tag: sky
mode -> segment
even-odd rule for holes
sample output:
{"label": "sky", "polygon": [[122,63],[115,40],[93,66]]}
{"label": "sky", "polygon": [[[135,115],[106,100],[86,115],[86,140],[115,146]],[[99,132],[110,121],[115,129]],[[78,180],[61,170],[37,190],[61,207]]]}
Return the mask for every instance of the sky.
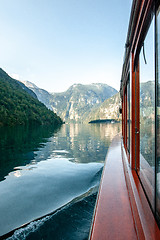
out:
{"label": "sky", "polygon": [[99,83],[105,83],[119,90],[125,46],[132,0],[39,0],[0,0],[0,67],[10,75],[16,79],[23,81],[29,81],[50,92],[60,92],[65,91],[72,85],[78,83],[84,84]]}

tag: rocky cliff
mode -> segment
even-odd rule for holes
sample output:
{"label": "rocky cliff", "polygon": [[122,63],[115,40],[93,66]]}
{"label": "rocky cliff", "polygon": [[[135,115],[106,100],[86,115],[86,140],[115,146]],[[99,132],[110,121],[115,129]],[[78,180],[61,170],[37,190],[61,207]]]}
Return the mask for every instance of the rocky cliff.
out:
{"label": "rocky cliff", "polygon": [[48,92],[44,90],[39,88],[33,84],[29,82],[24,82],[25,85],[34,91],[40,101],[44,103],[48,108],[53,110],[55,112],[66,122],[84,122],[90,112],[94,109],[99,106],[107,99],[111,97],[117,93],[117,92],[118,91],[111,87],[106,84],[102,84],[100,83],[87,85],[77,84],[72,85],[67,91],[60,93],[48,93]]}
{"label": "rocky cliff", "polygon": [[122,120],[121,119],[121,114],[119,112],[120,100],[120,96],[119,92],[115,94],[115,95],[110,98],[106,100],[99,106],[94,109],[90,112],[85,120],[85,122],[88,122],[99,119],[114,119],[118,121]]}

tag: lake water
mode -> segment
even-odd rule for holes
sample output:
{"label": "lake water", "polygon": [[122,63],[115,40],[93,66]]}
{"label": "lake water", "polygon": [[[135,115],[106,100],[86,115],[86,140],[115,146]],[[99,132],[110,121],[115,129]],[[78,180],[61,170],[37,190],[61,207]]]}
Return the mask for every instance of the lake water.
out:
{"label": "lake water", "polygon": [[92,124],[88,125],[72,124],[69,125],[65,124],[61,128],[56,130],[51,127],[34,127],[0,128],[0,223],[0,236],[17,229],[4,239],[53,239],[58,240],[63,239],[70,240],[74,239],[78,240],[87,239],[89,233],[95,202],[105,158],[107,153],[108,148],[114,136],[122,130],[120,124]]}

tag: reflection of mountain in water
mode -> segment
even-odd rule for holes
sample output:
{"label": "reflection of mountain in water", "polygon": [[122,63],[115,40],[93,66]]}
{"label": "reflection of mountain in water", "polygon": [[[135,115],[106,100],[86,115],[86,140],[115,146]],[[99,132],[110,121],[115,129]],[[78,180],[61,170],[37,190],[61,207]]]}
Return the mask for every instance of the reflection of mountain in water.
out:
{"label": "reflection of mountain in water", "polygon": [[[28,225],[23,229],[18,230],[18,234],[25,236],[27,231],[29,235],[29,239],[51,239],[54,234],[61,237],[59,239],[65,238],[65,230],[62,235],[61,229],[56,226],[61,226],[62,219],[68,234],[65,239],[77,239],[81,240],[82,236],[88,237],[89,229],[94,206],[95,194],[98,189],[103,163],[99,163],[104,161],[109,145],[112,139],[120,130],[120,124],[113,124],[73,125],[63,125],[59,131],[55,132],[53,128],[50,129],[42,127],[38,128],[1,129],[0,147],[2,156],[1,161],[1,175],[0,190],[1,194],[0,203],[0,213],[1,211],[0,225],[3,226],[0,230],[0,236],[31,221],[35,221]],[[42,234],[42,237],[37,238],[36,233],[37,229],[42,233],[47,233],[52,232],[53,235],[47,237]],[[85,231],[81,233],[82,228]],[[36,226],[33,230],[32,226]]]}
{"label": "reflection of mountain in water", "polygon": [[[120,124],[107,124],[85,125],[75,124],[71,124],[69,125],[65,125],[61,127],[60,133],[56,134],[60,136],[55,136],[51,141],[55,146],[54,148],[58,150],[63,150],[64,148],[67,152],[68,153],[63,153],[60,151],[59,154],[62,155],[66,156],[73,159],[69,159],[75,162],[87,163],[88,162],[103,162],[105,159],[106,154],[109,146],[113,137],[119,132],[120,132]],[[54,153],[53,151],[52,156],[52,157],[56,156],[58,152]]]}
{"label": "reflection of mountain in water", "polygon": [[16,128],[12,127],[12,128],[7,127],[3,128],[0,128],[0,180],[1,180],[11,171],[17,166],[23,166],[30,163],[30,161],[34,160],[34,159],[36,155],[35,151],[39,148],[44,146],[43,145],[48,141],[47,139],[53,135],[57,131],[54,127],[50,126],[37,126],[39,127],[29,126],[17,126]]}
{"label": "reflection of mountain in water", "polygon": [[50,158],[54,158],[61,157],[69,158],[71,161],[84,163],[93,162],[103,162],[105,158],[109,145],[112,139],[121,129],[119,124],[97,124],[91,125],[72,124],[68,125],[63,125],[58,133],[53,127],[47,127],[41,126],[37,128],[31,127],[6,128],[0,128],[0,135],[0,178],[1,180],[11,171],[18,166],[23,166],[27,164],[33,164],[36,162]]}

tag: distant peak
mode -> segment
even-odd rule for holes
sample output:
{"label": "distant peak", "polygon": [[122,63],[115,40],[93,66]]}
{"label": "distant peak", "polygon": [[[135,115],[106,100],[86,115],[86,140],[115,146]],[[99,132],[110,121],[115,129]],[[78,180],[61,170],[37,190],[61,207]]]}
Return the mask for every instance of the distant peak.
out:
{"label": "distant peak", "polygon": [[77,83],[72,85],[73,87],[80,86],[83,84]]}
{"label": "distant peak", "polygon": [[99,86],[103,86],[108,84],[102,83],[93,83],[90,85]]}
{"label": "distant peak", "polygon": [[20,81],[28,87],[33,88],[31,87],[38,88],[34,83],[27,81]]}

